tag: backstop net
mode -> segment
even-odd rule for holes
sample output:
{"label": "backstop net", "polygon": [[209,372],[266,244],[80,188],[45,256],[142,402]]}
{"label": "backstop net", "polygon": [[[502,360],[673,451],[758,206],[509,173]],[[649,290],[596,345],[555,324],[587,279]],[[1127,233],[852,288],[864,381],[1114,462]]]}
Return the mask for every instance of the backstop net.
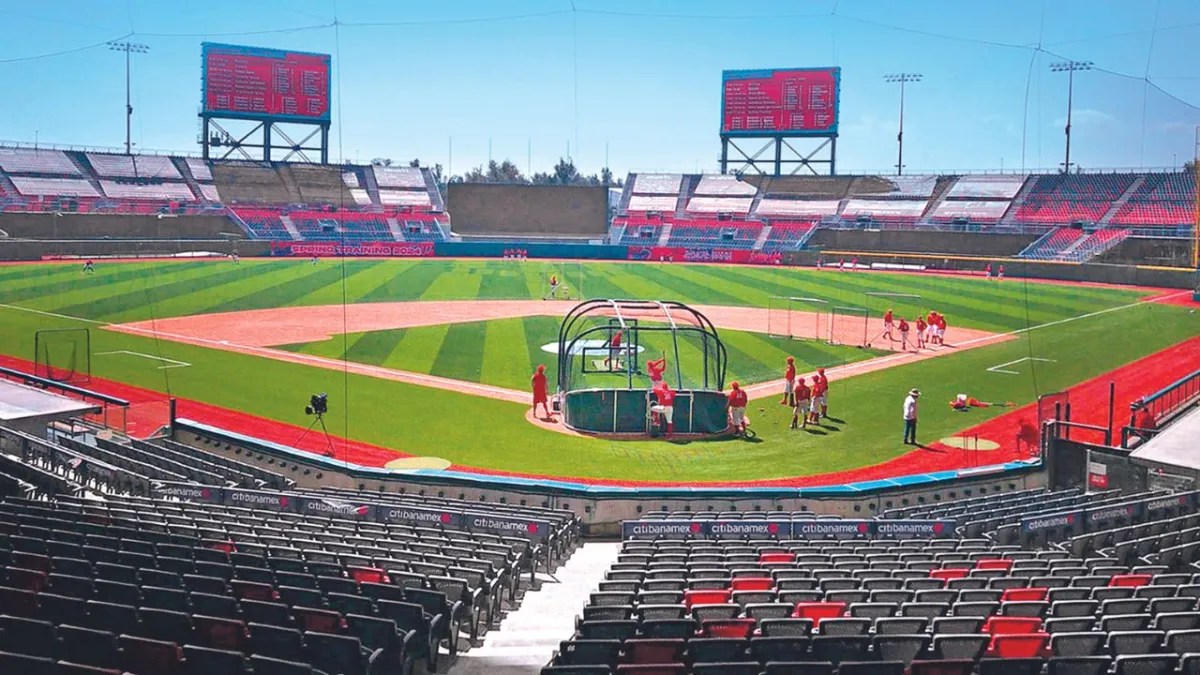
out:
{"label": "backstop net", "polygon": [[865,307],[835,305],[830,308],[830,328],[829,343],[833,345],[841,345],[861,347],[869,346],[869,333],[870,311]]}
{"label": "backstop net", "polygon": [[825,341],[830,340],[830,304],[827,300],[811,297],[772,296],[768,299],[767,332],[769,337],[776,337]]}
{"label": "backstop net", "polygon": [[90,382],[91,374],[91,360],[90,331],[86,327],[75,329],[49,329],[35,331],[35,376],[65,383],[82,384]]}

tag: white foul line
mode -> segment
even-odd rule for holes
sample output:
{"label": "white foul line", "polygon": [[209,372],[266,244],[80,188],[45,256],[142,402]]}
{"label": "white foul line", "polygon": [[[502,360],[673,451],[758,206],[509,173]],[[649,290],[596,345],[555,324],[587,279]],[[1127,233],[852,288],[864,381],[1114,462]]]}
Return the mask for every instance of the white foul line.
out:
{"label": "white foul line", "polygon": [[988,372],[992,372],[1015,375],[1020,375],[1018,371],[1003,369],[1006,367],[1027,361],[1036,362],[1057,362],[1053,359],[1049,359],[1036,357],[1023,357],[1018,359],[991,367],[986,369]]}
{"label": "white foul line", "polygon": [[96,355],[112,355],[121,354],[156,360],[168,364],[157,367],[159,369],[166,369],[173,368],[188,367],[193,364],[190,363],[133,351],[125,350],[116,350],[116,351],[97,352]]}

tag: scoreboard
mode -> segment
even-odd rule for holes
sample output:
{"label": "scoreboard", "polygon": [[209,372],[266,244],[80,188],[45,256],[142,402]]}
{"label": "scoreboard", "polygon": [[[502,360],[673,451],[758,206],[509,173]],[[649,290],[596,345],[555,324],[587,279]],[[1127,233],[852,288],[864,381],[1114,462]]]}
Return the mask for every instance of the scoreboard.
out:
{"label": "scoreboard", "polygon": [[777,133],[788,135],[831,135],[837,133],[840,86],[840,67],[824,68],[747,70],[725,70],[722,75],[723,88],[721,134],[726,135],[762,136]]}
{"label": "scoreboard", "polygon": [[319,123],[330,121],[330,55],[210,43],[202,43],[202,113],[243,119],[288,120]]}

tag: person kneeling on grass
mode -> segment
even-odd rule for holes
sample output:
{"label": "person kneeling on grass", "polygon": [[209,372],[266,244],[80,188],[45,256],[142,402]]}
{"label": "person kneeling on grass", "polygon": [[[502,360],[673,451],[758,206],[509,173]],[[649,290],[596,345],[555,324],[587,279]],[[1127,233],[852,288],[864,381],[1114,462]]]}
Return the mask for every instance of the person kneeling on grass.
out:
{"label": "person kneeling on grass", "polygon": [[731,383],[731,390],[727,396],[730,416],[730,424],[735,434],[745,435],[747,424],[745,412],[748,401],[748,397],[746,391],[740,388],[739,383],[735,381]]}
{"label": "person kneeling on grass", "polygon": [[794,400],[795,406],[793,410],[793,416],[790,429],[806,428],[809,421],[810,406],[811,400],[811,390],[807,385],[804,377],[799,377],[794,392]]}

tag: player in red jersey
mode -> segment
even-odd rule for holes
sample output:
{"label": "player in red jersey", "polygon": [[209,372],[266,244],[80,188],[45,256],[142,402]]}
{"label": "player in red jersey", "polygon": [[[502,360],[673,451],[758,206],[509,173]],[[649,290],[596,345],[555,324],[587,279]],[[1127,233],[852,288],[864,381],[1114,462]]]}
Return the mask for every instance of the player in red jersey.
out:
{"label": "player in red jersey", "polygon": [[939,313],[937,316],[936,330],[937,338],[937,342],[940,346],[945,344],[944,339],[947,325],[945,317]]}
{"label": "player in red jersey", "polygon": [[605,367],[611,370],[619,369],[620,359],[619,360],[623,336],[623,330],[617,329],[612,335],[609,341],[609,355],[604,362]]}
{"label": "player in red jersey", "polygon": [[531,385],[533,397],[533,415],[537,416],[537,406],[541,404],[546,416],[544,419],[552,419],[552,414],[548,407],[548,384],[544,364],[539,364],[531,378]]}
{"label": "player in red jersey", "polygon": [[996,278],[997,281],[1003,281],[1005,273],[1004,265],[1002,264],[998,266]]}
{"label": "player in red jersey", "polygon": [[552,274],[549,279],[549,289],[547,295],[543,296],[543,300],[552,298],[557,299],[559,283],[557,276]]}
{"label": "player in red jersey", "polygon": [[675,393],[665,381],[661,381],[654,390],[657,400],[657,404],[651,407],[651,411],[660,415],[666,424],[666,437],[670,438],[674,431],[673,417]]}
{"label": "player in red jersey", "polygon": [[794,357],[788,356],[786,361],[784,377],[785,381],[785,389],[783,397],[779,404],[783,405],[794,406],[794,387],[796,375],[796,369],[794,363]]}
{"label": "player in red jersey", "polygon": [[798,428],[798,422],[800,422],[800,428],[805,428],[808,424],[811,405],[811,391],[805,382],[805,377],[799,377],[794,391],[795,403],[793,416],[790,428],[794,429]]}
{"label": "player in red jersey", "polygon": [[910,327],[907,321],[902,317],[899,321],[898,327],[900,335],[901,347],[903,351],[907,351],[908,347]]}
{"label": "player in red jersey", "polygon": [[814,424],[819,424],[822,412],[824,398],[828,385],[827,381],[820,375],[813,377],[813,384],[811,389],[812,395],[812,403],[810,411],[808,415],[808,420]]}
{"label": "player in red jersey", "polygon": [[991,279],[992,275],[992,265],[989,263],[987,263],[984,268],[985,278]]}
{"label": "player in red jersey", "polygon": [[935,310],[930,310],[927,315],[926,319],[927,327],[927,333],[926,340],[929,345],[933,345],[936,344],[936,323],[938,314]]}
{"label": "player in red jersey", "polygon": [[663,381],[663,376],[666,366],[666,359],[664,357],[659,359],[646,361],[646,368],[648,376],[653,386]]}
{"label": "player in red jersey", "polygon": [[727,396],[731,425],[736,434],[745,434],[747,425],[745,417],[745,411],[748,401],[748,396],[745,390],[741,389],[738,382],[735,381],[731,383],[731,390]]}
{"label": "player in red jersey", "polygon": [[882,336],[890,341],[894,339],[893,333],[894,319],[893,309],[889,308],[885,312],[883,316],[883,321],[884,327]]}
{"label": "player in red jersey", "polygon": [[916,349],[921,350],[925,345],[926,333],[928,326],[923,317],[918,316],[915,321],[915,327]]}
{"label": "player in red jersey", "polygon": [[858,257],[854,257],[851,262],[851,269],[856,270],[858,269]]}
{"label": "player in red jersey", "polygon": [[819,411],[822,418],[827,417],[827,406],[829,386],[829,381],[825,373],[825,368],[819,368],[814,380],[820,382],[820,386],[821,391],[819,395],[814,397],[814,406],[819,406]]}

